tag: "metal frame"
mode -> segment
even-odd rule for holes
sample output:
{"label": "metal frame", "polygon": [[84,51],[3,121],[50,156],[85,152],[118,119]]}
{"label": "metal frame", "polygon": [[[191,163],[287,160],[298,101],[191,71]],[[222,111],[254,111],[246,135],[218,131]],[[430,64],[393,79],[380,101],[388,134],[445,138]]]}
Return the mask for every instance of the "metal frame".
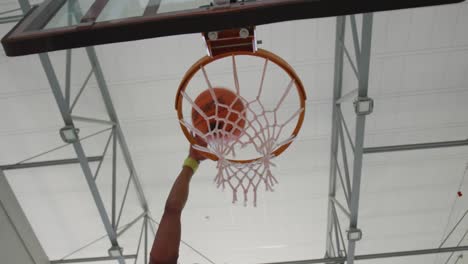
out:
{"label": "metal frame", "polygon": [[0,24],[13,23],[19,22],[23,17],[23,15],[15,15],[11,16],[1,16],[0,19]]}
{"label": "metal frame", "polygon": [[[390,146],[364,147],[366,116],[372,113],[373,101],[368,95],[369,68],[371,53],[373,13],[362,14],[361,36],[359,36],[355,15],[349,16],[355,58],[354,62],[345,43],[347,17],[337,17],[335,53],[335,70],[332,115],[332,123],[329,196],[327,229],[326,234],[326,251],[324,259],[309,260],[281,263],[342,263],[353,264],[355,260],[359,260],[441,253],[450,252],[467,251],[468,247],[460,247],[460,243],[456,247],[442,248],[443,244],[438,248],[412,251],[396,252],[356,256],[356,247],[362,233],[358,226],[359,204],[362,167],[364,154],[381,153],[390,152],[468,146],[468,139],[452,141]],[[343,71],[345,58],[347,59],[358,81],[358,88],[348,93],[343,95]],[[351,138],[349,129],[340,106],[354,99],[356,114],[355,118],[354,139]],[[347,242],[343,240],[344,235],[336,207],[346,219],[348,238]],[[368,103],[370,107],[369,111],[359,112],[359,103]],[[337,193],[342,191],[345,201],[339,201]],[[356,233],[358,239],[350,239],[349,234]],[[352,162],[351,171],[348,161]],[[351,150],[347,149],[348,145]]]}
{"label": "metal frame", "polygon": [[[9,10],[0,12],[0,24],[13,23],[19,22],[24,16],[21,12],[21,8],[17,8]],[[21,13],[22,14],[17,14],[17,13]]]}
{"label": "metal frame", "polygon": [[[72,71],[72,58],[70,49],[66,54],[66,64],[65,87],[61,87],[59,80],[48,54],[44,53],[38,55],[43,67],[56,102],[63,120],[65,127],[77,128],[76,122],[94,123],[109,126],[109,128],[66,144],[19,162],[15,164],[0,166],[1,169],[8,170],[74,164],[79,164],[82,170],[106,231],[106,236],[112,244],[109,252],[117,252],[117,255],[100,257],[73,259],[68,259],[69,256],[85,248],[90,244],[74,252],[63,259],[50,261],[50,263],[74,263],[115,260],[122,264],[126,263],[126,259],[134,259],[138,258],[138,252],[132,255],[123,255],[119,243],[120,236],[140,221],[144,227],[145,234],[144,253],[148,252],[148,227],[153,228],[147,220],[150,214],[145,196],[134,165],[114,107],[94,47],[87,47],[86,52],[91,65],[90,73],[85,80],[77,96],[71,102],[70,82]],[[108,114],[109,120],[101,120],[73,115],[73,108],[78,102],[81,94],[87,85],[91,75],[94,75],[98,83],[98,87]],[[95,181],[99,174],[99,170],[105,157],[112,140],[112,208],[108,214],[98,187]],[[143,212],[129,224],[119,227],[119,222],[123,212],[129,188],[131,183],[135,188]],[[106,131],[111,131],[102,155],[98,156],[88,157],[85,152],[82,144],[84,140]],[[128,170],[128,181],[119,211],[117,211],[117,155],[119,151],[122,155]],[[25,163],[25,162],[69,145],[74,148],[77,158],[58,160]],[[28,0],[18,0],[24,14],[30,11],[31,6]],[[90,162],[99,162],[97,171],[93,173],[90,167]]]}
{"label": "metal frame", "polygon": [[149,0],[144,12],[143,16],[147,16],[149,15],[156,14],[159,9],[161,1],[162,0]]}
{"label": "metal frame", "polygon": [[379,153],[387,152],[402,151],[418,150],[429,149],[444,148],[453,147],[457,147],[468,146],[468,139],[466,140],[449,141],[439,142],[435,142],[415,144],[400,145],[390,146],[370,147],[364,148],[364,154]]}
{"label": "metal frame", "polygon": [[[51,264],[56,264],[75,263],[80,263],[95,262],[104,261],[115,260],[118,258],[114,257],[109,257],[111,256],[107,257],[102,257],[86,258],[72,259],[62,260],[58,260],[50,261]],[[124,255],[123,258],[126,259],[136,259],[137,255]]]}
{"label": "metal frame", "polygon": [[[354,260],[369,260],[390,258],[410,256],[414,256],[445,253],[455,252],[468,251],[468,246],[458,246],[456,247],[438,248],[418,250],[408,251],[404,251],[381,253],[376,254],[358,255],[354,256]],[[330,258],[315,259],[296,261],[281,262],[269,263],[267,264],[316,264],[321,263],[332,264],[336,264],[345,263],[348,259],[345,257],[328,257]]]}
{"label": "metal frame", "polygon": [[[37,162],[23,163],[6,165],[2,165],[1,164],[0,169],[5,171],[8,170],[25,169],[29,168],[33,168],[46,167],[63,165],[78,164],[80,161],[77,159],[62,159],[60,160],[56,160]],[[99,162],[103,160],[103,156],[91,156],[93,157],[88,157],[88,162]]]}
{"label": "metal frame", "polygon": [[[363,155],[364,151],[364,141],[366,114],[356,112],[354,142],[351,138],[349,131],[341,111],[341,104],[346,102],[349,98],[357,96],[355,103],[359,103],[358,98],[367,98],[372,34],[373,13],[362,14],[362,34],[359,38],[356,22],[354,15],[350,17],[352,28],[352,36],[356,58],[356,62],[354,64],[345,44],[346,17],[337,17],[335,53],[335,73],[332,112],[332,127],[329,194],[328,219],[326,238],[326,258],[335,257],[346,258],[346,263],[354,264],[356,244],[362,233],[358,227],[358,217]],[[343,96],[343,72],[345,55],[353,68],[358,82],[358,89]],[[339,216],[336,211],[336,206],[344,213],[349,221],[348,226],[348,238],[353,232],[359,236],[355,239],[348,239],[347,246],[344,240]],[[341,204],[337,197],[338,186],[337,180],[338,175],[340,178],[341,186],[346,202]],[[349,168],[347,144],[351,146],[353,155],[352,160],[352,172]],[[344,170],[340,169],[340,159]],[[346,141],[344,136],[345,132],[348,137]],[[347,204],[347,208],[343,204]]]}

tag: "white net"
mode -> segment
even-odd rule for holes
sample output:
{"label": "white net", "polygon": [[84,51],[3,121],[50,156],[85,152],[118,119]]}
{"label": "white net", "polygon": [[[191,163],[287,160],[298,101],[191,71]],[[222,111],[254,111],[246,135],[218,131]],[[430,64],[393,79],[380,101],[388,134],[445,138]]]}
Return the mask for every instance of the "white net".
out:
{"label": "white net", "polygon": [[[244,205],[248,202],[250,192],[253,196],[252,200],[255,207],[257,202],[257,190],[263,185],[266,191],[273,191],[273,187],[278,181],[273,175],[272,170],[275,151],[285,148],[295,139],[293,132],[297,125],[299,117],[304,110],[299,102],[297,82],[282,69],[278,70],[279,66],[266,59],[250,56],[233,56],[221,60],[221,65],[227,61],[231,62],[232,76],[231,83],[223,74],[212,73],[215,77],[210,80],[209,68],[215,61],[205,66],[201,66],[198,72],[205,84],[196,83],[191,89],[205,86],[211,96],[215,114],[209,115],[192,100],[199,94],[201,90],[193,91],[188,88],[181,92],[185,105],[184,118],[180,120],[181,124],[195,136],[199,137],[207,142],[207,146],[194,145],[194,148],[213,155],[217,157],[217,174],[214,181],[220,189],[230,188],[233,192],[233,202],[239,201],[239,196],[243,196]],[[221,102],[217,98],[216,90],[220,87],[232,87],[231,90],[237,97],[231,102]],[[245,89],[242,85],[241,77],[256,76],[259,80],[258,89]],[[200,125],[193,125],[190,111],[191,109],[203,118],[208,131],[201,131]],[[250,70],[242,73],[237,71],[239,61],[250,64]],[[242,102],[243,110],[233,106],[238,105],[238,101]],[[260,67],[253,66],[254,61],[262,63]],[[274,77],[274,82],[267,81],[267,76]],[[255,79],[250,79],[250,84],[255,83]],[[223,115],[217,114],[221,112],[228,113]],[[192,80],[197,79],[196,74]]]}

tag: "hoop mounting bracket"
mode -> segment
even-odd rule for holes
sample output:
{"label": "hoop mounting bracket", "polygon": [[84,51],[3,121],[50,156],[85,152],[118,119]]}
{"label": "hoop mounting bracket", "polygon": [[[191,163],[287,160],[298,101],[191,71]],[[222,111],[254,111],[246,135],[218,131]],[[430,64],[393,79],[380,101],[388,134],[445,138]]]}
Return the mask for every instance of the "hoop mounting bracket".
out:
{"label": "hoop mounting bracket", "polygon": [[257,49],[257,43],[255,35],[255,26],[248,26],[241,28],[235,29],[231,29],[219,31],[214,31],[202,33],[206,43],[208,54],[209,56],[214,57],[227,53],[236,52],[255,52]]}

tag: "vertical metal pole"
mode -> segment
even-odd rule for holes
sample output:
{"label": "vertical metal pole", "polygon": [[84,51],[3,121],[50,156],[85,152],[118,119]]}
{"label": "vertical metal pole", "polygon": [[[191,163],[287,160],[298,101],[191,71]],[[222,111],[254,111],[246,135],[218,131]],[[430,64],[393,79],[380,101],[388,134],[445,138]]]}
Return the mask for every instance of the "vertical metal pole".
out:
{"label": "vertical metal pole", "polygon": [[[67,104],[68,108],[70,108],[70,101],[71,93],[70,95],[71,83],[71,69],[72,55],[72,51],[73,50],[70,49],[66,50],[66,66],[65,87],[65,97]],[[73,20],[72,22],[73,17],[71,11],[72,13],[72,4],[69,0],[67,4],[68,8],[68,12],[67,17],[69,26],[72,25]]]}
{"label": "vertical metal pole", "polygon": [[[357,229],[360,192],[364,144],[365,128],[366,115],[357,115],[356,120],[355,147],[354,157],[353,176],[351,199],[351,206],[350,210],[351,216],[350,221],[349,230],[353,230]],[[362,98],[366,98],[368,94],[368,86],[370,63],[373,19],[373,13],[363,14],[361,53],[358,63],[360,72],[358,97]],[[348,247],[347,264],[353,264],[354,260],[356,244],[356,240],[349,240]]]}
{"label": "vertical metal pole", "polygon": [[339,233],[340,231],[338,229],[338,223],[339,219],[338,219],[336,211],[336,207],[334,205],[333,209],[334,221],[335,240],[337,251],[337,256],[341,256],[341,242],[339,238]]}
{"label": "vertical metal pole", "polygon": [[26,14],[31,8],[31,4],[30,6],[29,0],[18,0],[20,6],[23,13],[24,14]]}
{"label": "vertical metal pole", "polygon": [[348,193],[351,192],[350,176],[349,169],[347,154],[346,142],[343,133],[343,128],[341,116],[340,112],[341,112],[341,105],[337,105],[338,108],[340,108],[338,111],[339,112],[338,116],[338,120],[337,124],[339,133],[339,137],[338,141],[340,142],[342,155],[342,159],[344,170],[346,188],[345,186],[341,187],[344,188],[348,189]]}
{"label": "vertical metal pole", "polygon": [[[338,220],[335,222],[337,226],[335,227],[337,230],[338,235],[339,233],[340,240],[343,246],[343,250],[345,255],[347,255],[346,245],[343,237],[343,233],[341,227],[338,216],[336,211],[336,207],[333,208],[334,217]],[[341,255],[340,256],[341,258]]]}
{"label": "vertical metal pole", "polygon": [[357,63],[358,70],[360,73],[361,69],[359,63],[359,59],[361,56],[361,46],[359,40],[357,28],[357,25],[355,15],[350,15],[351,26],[353,34],[352,33],[353,39],[353,41],[355,49],[355,55]]}
{"label": "vertical metal pole", "polygon": [[344,39],[345,33],[345,17],[341,16],[342,17],[337,17],[336,24],[335,58],[334,79],[334,86],[332,110],[331,154],[330,163],[329,193],[328,210],[328,218],[326,238],[326,256],[329,257],[333,255],[332,246],[332,240],[331,233],[334,225],[333,202],[331,198],[335,198],[336,192],[337,161],[339,140],[338,112],[339,111],[338,106],[334,103],[341,97],[342,93],[343,62],[344,58],[344,49],[340,42]]}
{"label": "vertical metal pole", "polygon": [[112,170],[112,225],[114,229],[115,231],[116,229],[116,201],[117,181],[117,138],[115,134],[115,129],[114,127],[112,134],[113,132],[113,149]]}
{"label": "vertical metal pole", "polygon": [[148,226],[149,224],[148,217],[146,214],[145,219],[145,228],[144,233],[145,231],[145,236],[144,255],[144,264],[148,264]]}
{"label": "vertical metal pole", "polygon": [[140,248],[143,236],[143,232],[145,231],[145,220],[143,220],[140,233],[139,237],[138,242],[136,253],[136,257],[134,263],[135,264],[137,263],[139,255],[140,255]]}
{"label": "vertical metal pole", "polygon": [[71,94],[70,96],[71,82],[71,68],[72,52],[71,50],[67,50],[66,53],[66,71],[65,90],[65,99],[67,103],[68,109],[70,105],[70,100]]}

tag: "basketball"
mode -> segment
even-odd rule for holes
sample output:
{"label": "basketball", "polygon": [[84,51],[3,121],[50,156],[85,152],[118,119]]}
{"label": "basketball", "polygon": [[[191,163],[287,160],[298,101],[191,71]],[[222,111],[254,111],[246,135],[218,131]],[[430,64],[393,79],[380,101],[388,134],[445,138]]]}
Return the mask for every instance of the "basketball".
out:
{"label": "basketball", "polygon": [[223,131],[227,133],[221,133],[225,139],[234,139],[240,136],[245,125],[245,113],[244,111],[245,107],[240,97],[236,95],[236,93],[224,88],[212,88],[213,91],[218,104],[217,105],[212,95],[211,89],[207,89],[198,95],[194,102],[208,118],[209,122],[207,122],[203,116],[194,108],[192,108],[192,123],[196,129],[205,135],[211,132],[215,133],[219,136],[218,132]]}

